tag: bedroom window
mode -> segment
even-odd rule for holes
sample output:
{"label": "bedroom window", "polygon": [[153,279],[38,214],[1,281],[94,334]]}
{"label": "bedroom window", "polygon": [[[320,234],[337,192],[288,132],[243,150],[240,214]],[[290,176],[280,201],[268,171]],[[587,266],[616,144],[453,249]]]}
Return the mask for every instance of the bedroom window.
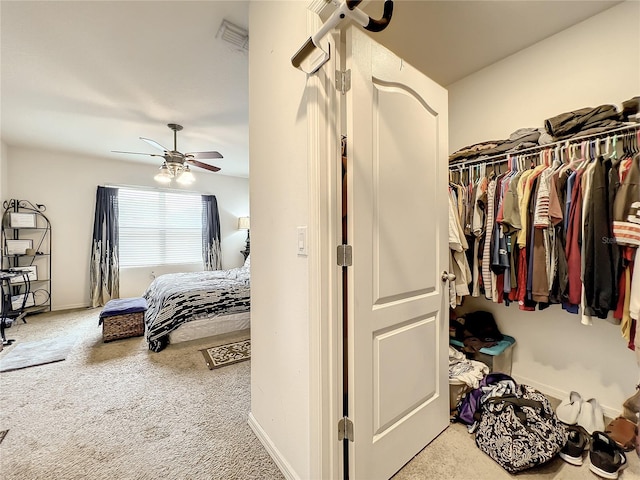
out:
{"label": "bedroom window", "polygon": [[199,194],[176,193],[163,191],[119,188],[118,200],[119,204],[119,243],[120,267],[139,267],[172,264],[202,263],[202,200]]}

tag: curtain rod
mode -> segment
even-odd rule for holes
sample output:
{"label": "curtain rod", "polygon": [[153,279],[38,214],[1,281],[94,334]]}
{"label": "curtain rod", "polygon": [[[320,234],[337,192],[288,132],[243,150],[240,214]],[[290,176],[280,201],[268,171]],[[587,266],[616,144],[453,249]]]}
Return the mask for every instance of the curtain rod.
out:
{"label": "curtain rod", "polygon": [[508,151],[480,158],[479,157],[449,164],[449,169],[453,169],[462,168],[474,164],[492,164],[501,163],[507,160],[509,156],[519,156],[527,152],[535,153],[547,149],[583,140],[609,136],[613,133],[640,128],[640,123],[634,123],[602,132],[570,138],[563,140],[543,145],[539,145],[519,150]]}
{"label": "curtain rod", "polygon": [[133,190],[156,191],[160,192],[176,194],[195,195],[210,195],[210,194],[192,190],[175,189],[171,188],[151,186],[132,185],[122,184],[105,184],[101,186],[112,188],[120,188]]}

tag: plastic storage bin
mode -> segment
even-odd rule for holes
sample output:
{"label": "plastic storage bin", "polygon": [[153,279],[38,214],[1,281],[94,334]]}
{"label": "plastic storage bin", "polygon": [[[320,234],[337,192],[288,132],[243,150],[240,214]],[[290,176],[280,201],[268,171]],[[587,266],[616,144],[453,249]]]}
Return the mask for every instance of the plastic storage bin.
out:
{"label": "plastic storage bin", "polygon": [[[492,347],[488,348],[481,348],[479,352],[467,356],[471,359],[480,361],[488,365],[492,373],[498,372],[511,375],[512,361],[512,356],[513,348],[516,342],[514,338],[510,336],[504,335],[504,339]],[[450,344],[462,348],[465,344],[455,339],[450,339]]]}

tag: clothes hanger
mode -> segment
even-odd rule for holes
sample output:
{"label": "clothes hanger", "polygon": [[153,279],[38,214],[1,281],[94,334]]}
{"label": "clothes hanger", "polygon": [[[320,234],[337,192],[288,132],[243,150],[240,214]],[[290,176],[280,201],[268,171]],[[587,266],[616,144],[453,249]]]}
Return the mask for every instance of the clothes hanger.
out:
{"label": "clothes hanger", "polygon": [[611,138],[612,137],[608,136],[603,139],[604,143],[604,148],[605,150],[602,155],[607,158],[611,158]]}
{"label": "clothes hanger", "polygon": [[616,133],[613,137],[606,137],[611,141],[609,159],[613,160],[617,159],[617,145],[618,137]]}
{"label": "clothes hanger", "polygon": [[558,171],[563,165],[562,159],[561,156],[561,150],[560,145],[558,145],[554,148],[553,152],[553,156],[552,167],[554,171]]}
{"label": "clothes hanger", "polygon": [[587,146],[588,142],[583,140],[580,144],[580,151],[581,157],[577,160],[579,161],[579,165],[577,167],[578,170],[583,169],[588,162],[587,155],[586,156],[587,150]]}

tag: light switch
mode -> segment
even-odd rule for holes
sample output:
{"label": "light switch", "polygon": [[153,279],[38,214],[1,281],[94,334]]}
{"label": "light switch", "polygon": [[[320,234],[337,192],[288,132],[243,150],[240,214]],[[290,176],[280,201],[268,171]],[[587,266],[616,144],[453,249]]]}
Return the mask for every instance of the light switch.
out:
{"label": "light switch", "polygon": [[300,256],[308,256],[307,235],[307,226],[297,226],[297,254]]}

